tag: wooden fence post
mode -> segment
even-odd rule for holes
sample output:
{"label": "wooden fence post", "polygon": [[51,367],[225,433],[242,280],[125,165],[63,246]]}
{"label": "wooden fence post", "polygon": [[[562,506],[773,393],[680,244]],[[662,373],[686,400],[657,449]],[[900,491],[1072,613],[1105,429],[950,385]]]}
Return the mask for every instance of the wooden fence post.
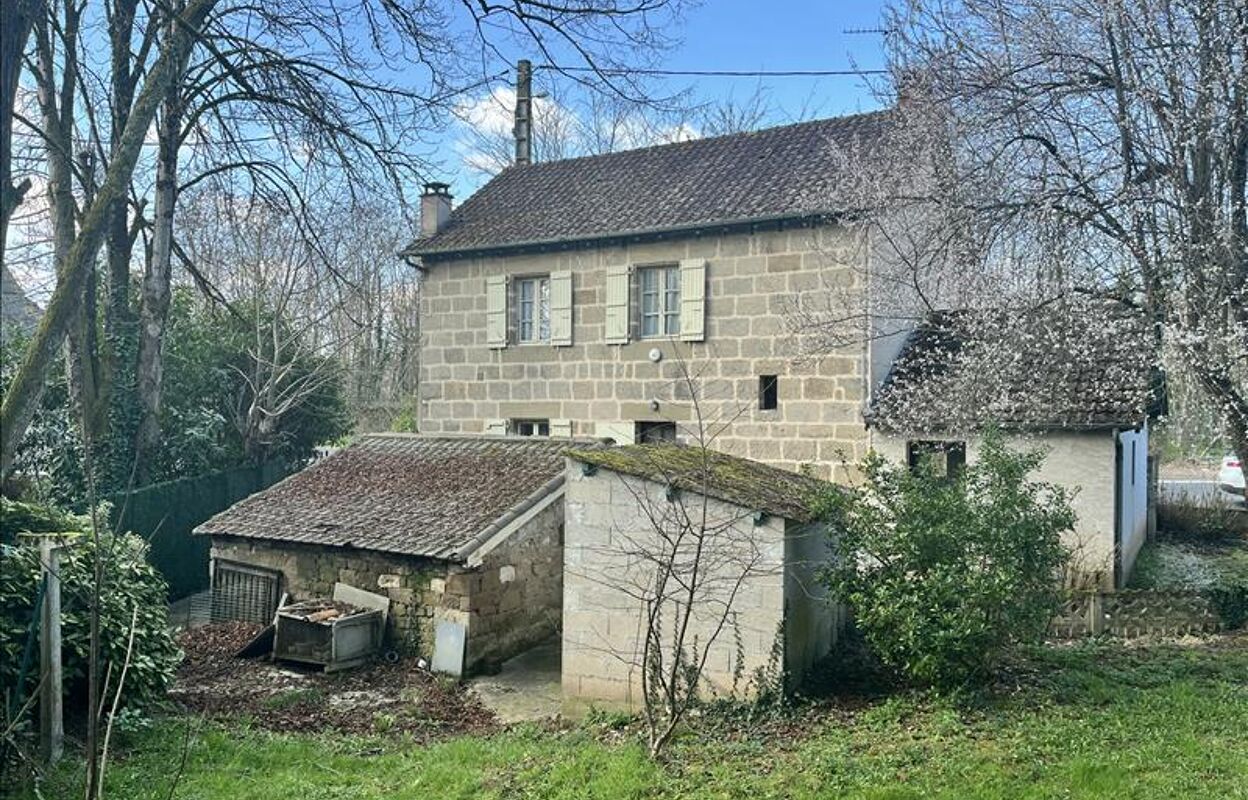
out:
{"label": "wooden fence post", "polygon": [[59,543],[48,536],[40,539],[40,555],[41,571],[46,582],[41,624],[40,736],[42,757],[49,764],[55,764],[63,755],[63,690],[61,619],[61,591]]}
{"label": "wooden fence post", "polygon": [[1094,636],[1100,635],[1104,630],[1104,620],[1103,597],[1100,591],[1095,590],[1089,593],[1088,620],[1088,625],[1089,633]]}

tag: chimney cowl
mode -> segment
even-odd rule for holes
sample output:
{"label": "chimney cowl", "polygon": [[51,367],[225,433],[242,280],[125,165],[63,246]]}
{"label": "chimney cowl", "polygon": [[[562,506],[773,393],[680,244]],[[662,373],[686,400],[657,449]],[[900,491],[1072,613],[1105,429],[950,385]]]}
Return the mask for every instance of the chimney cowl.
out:
{"label": "chimney cowl", "polygon": [[451,215],[453,198],[449,191],[449,184],[440,182],[429,182],[424,185],[424,191],[421,197],[420,224],[420,235],[422,238],[434,236],[445,226]]}

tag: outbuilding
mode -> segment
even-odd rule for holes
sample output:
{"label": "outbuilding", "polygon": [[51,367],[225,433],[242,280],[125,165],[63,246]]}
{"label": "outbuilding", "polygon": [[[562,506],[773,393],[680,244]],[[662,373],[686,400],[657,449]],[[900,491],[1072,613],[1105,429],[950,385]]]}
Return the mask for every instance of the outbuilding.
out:
{"label": "outbuilding", "polygon": [[1125,585],[1147,533],[1150,507],[1149,419],[1161,410],[1164,399],[1162,376],[1155,368],[1154,346],[1144,315],[1124,305],[1102,300],[1060,300],[1020,311],[963,311],[934,313],[909,335],[882,386],[873,394],[866,416],[871,447],[895,462],[915,466],[926,460],[950,474],[977,459],[984,429],[994,426],[1012,447],[1044,449],[1047,458],[1033,479],[1067,488],[1078,521],[1064,541],[1072,552],[1070,582],[1109,589]]}
{"label": "outbuilding", "polygon": [[387,631],[390,648],[447,663],[452,673],[484,669],[558,633],[561,610],[564,456],[570,442],[541,438],[369,434],[310,467],[212,517],[194,531],[211,537],[212,602],[214,619],[271,620],[279,596],[301,599],[330,596],[339,582],[387,596],[391,602]]}
{"label": "outbuilding", "polygon": [[815,518],[816,499],[832,485],[813,477],[697,447],[674,444],[645,444],[570,452],[565,489],[565,523],[562,681],[565,706],[604,703],[636,708],[642,702],[645,637],[662,627],[660,638],[669,649],[683,608],[695,608],[682,641],[691,652],[706,653],[701,690],[710,695],[748,694],[760,689],[759,676],[783,680],[791,689],[814,662],[832,648],[845,615],[817,581],[817,572],[827,555],[826,532]]}

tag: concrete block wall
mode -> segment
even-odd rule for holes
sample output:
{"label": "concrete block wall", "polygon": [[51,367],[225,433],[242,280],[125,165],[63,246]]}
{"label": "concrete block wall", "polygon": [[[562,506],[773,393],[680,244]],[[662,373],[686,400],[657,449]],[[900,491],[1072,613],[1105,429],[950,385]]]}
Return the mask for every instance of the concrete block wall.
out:
{"label": "concrete block wall", "polygon": [[[668,503],[665,487],[638,479],[626,478],[603,468],[588,476],[572,461],[567,474],[565,501],[566,516],[562,654],[563,694],[570,707],[596,703],[636,708],[641,701],[641,649],[645,628],[643,603],[633,592],[651,581],[655,568],[636,555],[640,552],[657,553],[655,528],[640,508],[660,510]],[[753,510],[710,499],[707,508],[712,525],[725,528],[705,563],[719,562],[720,568],[710,571],[707,594],[696,602],[707,614],[695,615],[687,642],[712,643],[705,674],[707,691],[729,693],[734,687],[744,693],[756,670],[769,666],[775,644],[783,638],[785,520],[768,517],[756,525]],[[722,617],[715,608],[728,600],[726,587],[744,573],[737,557],[744,542],[757,549],[758,563],[749,569],[731,605],[731,619],[715,639],[714,628]],[[700,497],[682,492],[680,502],[700,512]]]}
{"label": "concrete block wall", "polygon": [[[545,254],[467,258],[429,263],[422,282],[422,345],[419,422],[421,432],[482,432],[489,419],[543,418],[572,420],[574,436],[599,436],[608,425],[646,420],[674,420],[688,425],[690,415],[678,355],[697,374],[709,414],[730,422],[714,444],[717,449],[790,469],[810,462],[825,476],[834,476],[842,455],[852,461],[863,455],[866,438],[862,418],[867,378],[866,336],[848,336],[860,342],[816,360],[798,362],[798,343],[788,330],[796,297],[815,303],[842,303],[863,291],[865,250],[860,237],[836,226],[677,239],[656,243],[581,249]],[[624,346],[605,343],[605,277],[609,266],[674,263],[686,258],[707,259],[706,339],[700,343],[678,343],[665,339],[634,340]],[[495,351],[486,345],[486,277],[541,274],[570,269],[574,275],[574,345],[523,344]],[[759,375],[779,375],[779,408],[768,411],[757,409]],[[648,353],[657,346],[665,357],[653,364]]]}

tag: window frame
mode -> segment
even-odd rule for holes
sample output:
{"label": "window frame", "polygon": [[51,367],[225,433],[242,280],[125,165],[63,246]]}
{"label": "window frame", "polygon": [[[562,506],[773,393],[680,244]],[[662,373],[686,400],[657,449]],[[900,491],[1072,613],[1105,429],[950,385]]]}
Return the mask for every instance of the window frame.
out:
{"label": "window frame", "polygon": [[[550,438],[550,420],[537,418],[518,418],[509,420],[509,434],[515,436],[538,438]],[[524,430],[527,425],[529,429],[529,433]]]}
{"label": "window frame", "polygon": [[[648,444],[677,441],[677,430],[676,423],[671,420],[635,420],[634,425],[634,442],[638,444]],[[654,432],[663,432],[656,437]]]}
{"label": "window frame", "polygon": [[778,411],[779,396],[778,387],[778,375],[774,374],[769,375],[760,374],[758,380],[758,410],[763,411]]}
{"label": "window frame", "polygon": [[[637,330],[639,339],[655,339],[679,336],[681,332],[681,269],[679,264],[656,264],[636,267],[637,305]],[[646,324],[653,320],[654,330],[649,332]],[[652,309],[647,308],[648,298],[653,300]],[[648,279],[654,284],[647,288]]]}
{"label": "window frame", "polygon": [[967,463],[967,449],[965,441],[947,440],[906,440],[906,460],[908,468],[913,472],[918,472],[922,458],[940,454],[943,458],[943,469],[937,476],[944,480],[952,480],[957,478],[965,468]]}
{"label": "window frame", "polygon": [[[552,336],[550,274],[535,274],[513,278],[515,307],[514,341],[518,344],[550,344]],[[530,287],[532,296],[525,300],[525,289]],[[528,318],[526,321],[526,304],[528,308]],[[529,328],[526,337],[526,324]]]}

